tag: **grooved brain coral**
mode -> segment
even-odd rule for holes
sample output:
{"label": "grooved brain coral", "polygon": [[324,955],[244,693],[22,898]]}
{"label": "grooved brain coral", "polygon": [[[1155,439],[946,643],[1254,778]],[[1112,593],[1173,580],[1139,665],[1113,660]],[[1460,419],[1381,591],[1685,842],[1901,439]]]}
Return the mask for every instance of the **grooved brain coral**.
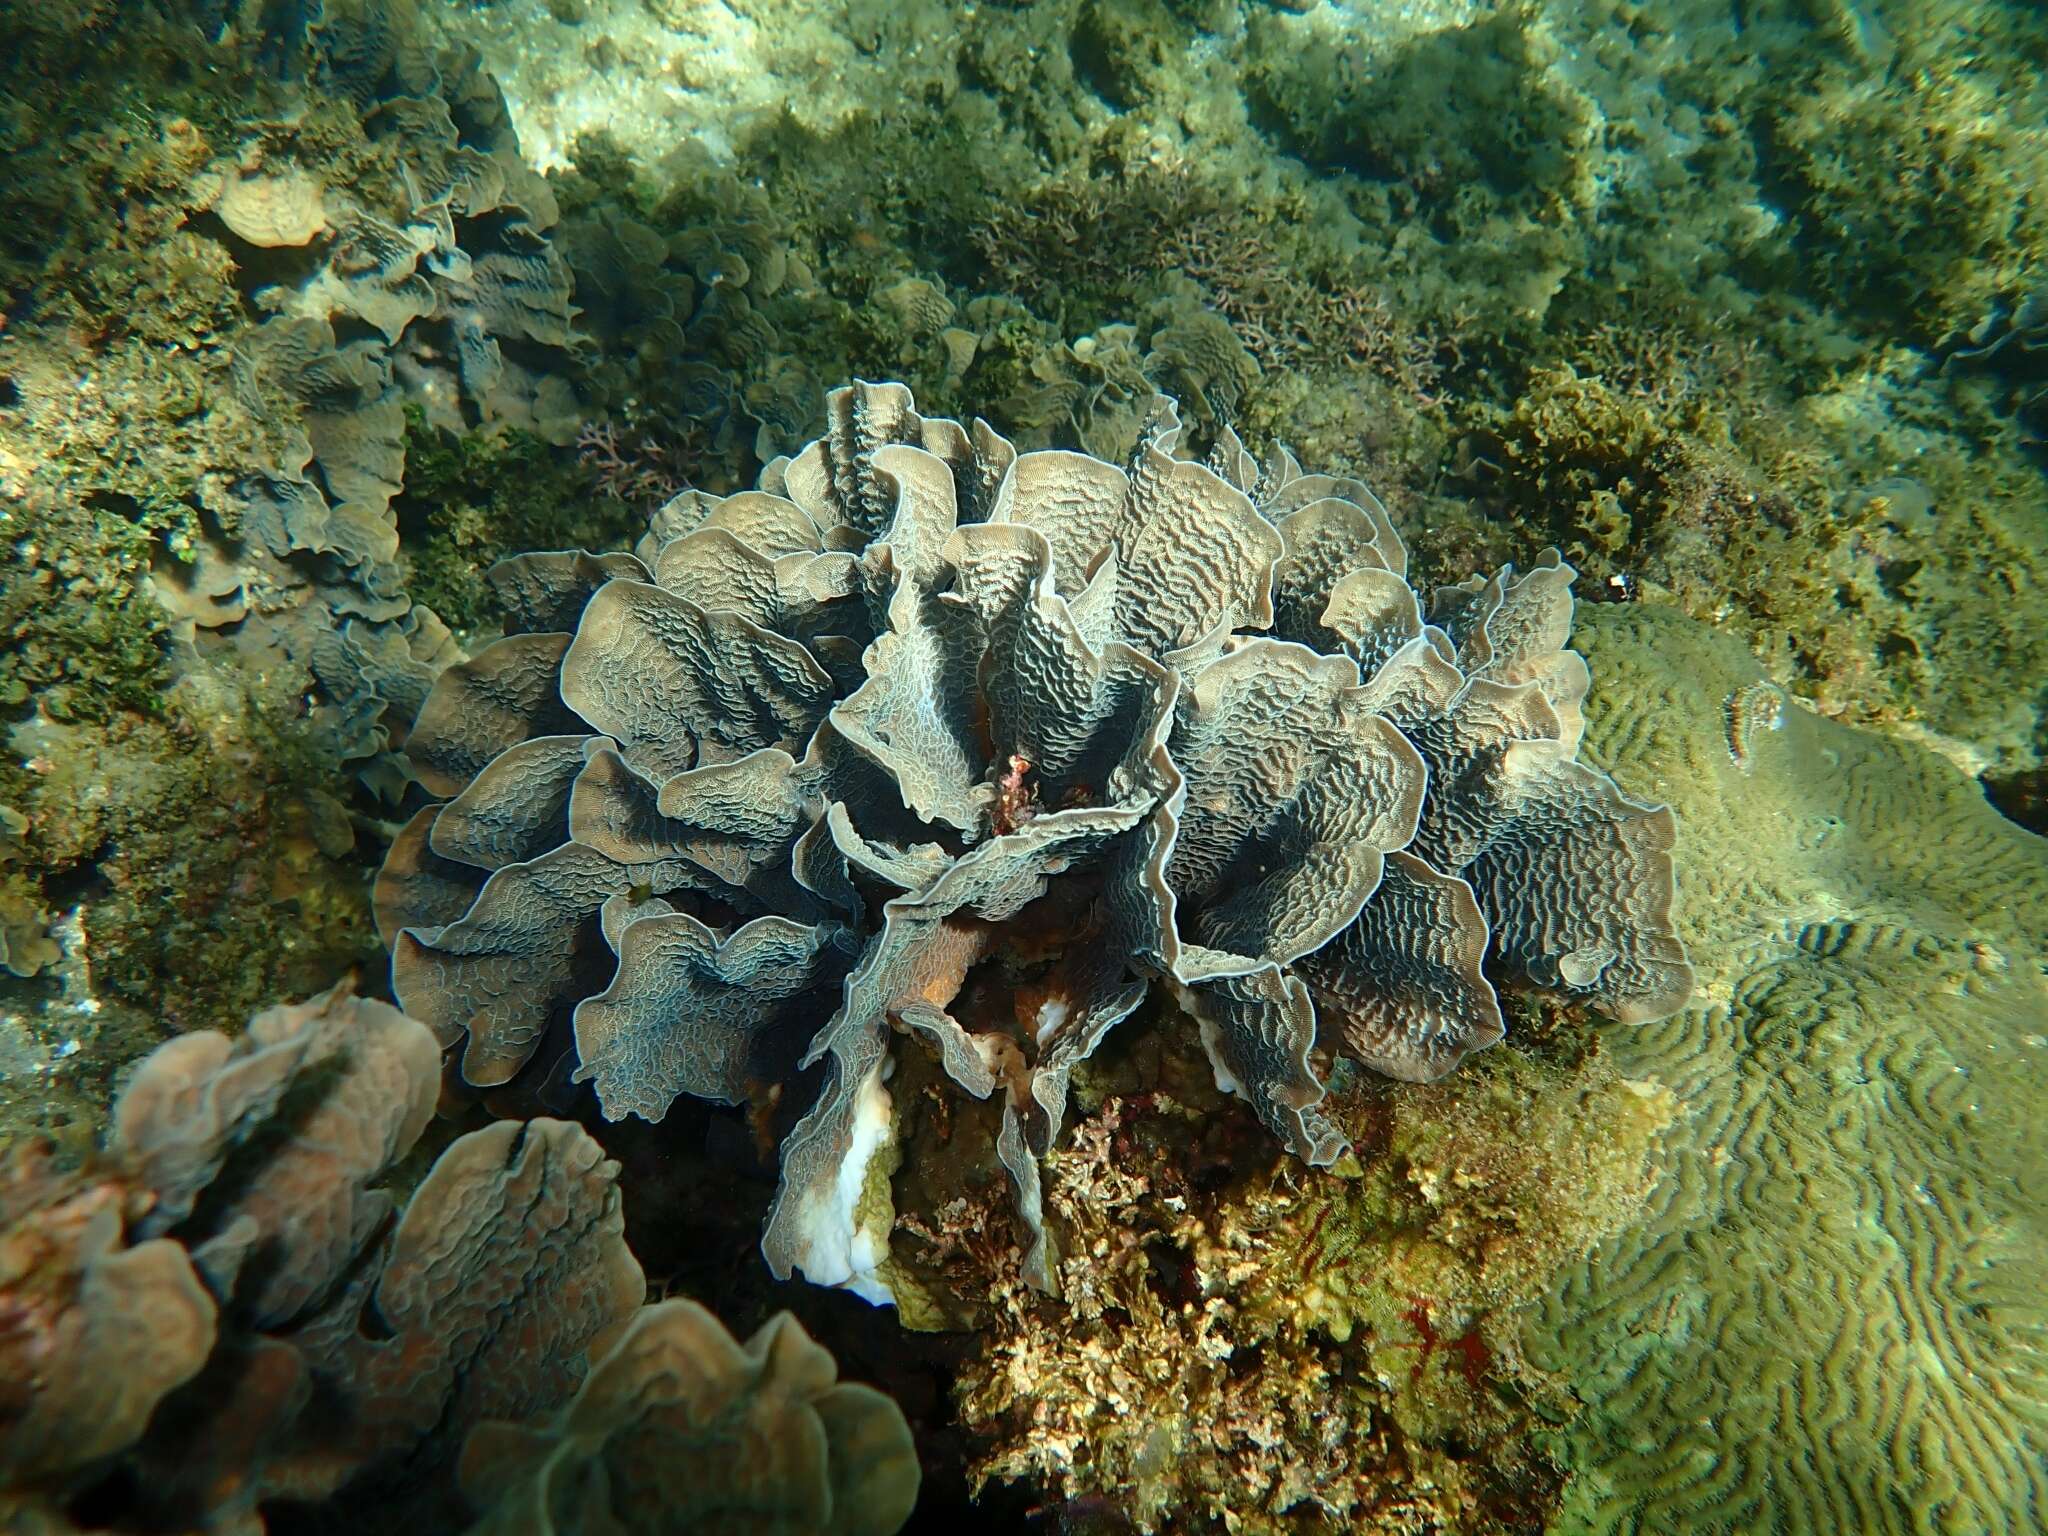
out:
{"label": "grooved brain coral", "polygon": [[1059,1132],[1071,1070],[1159,984],[1196,1023],[1215,1071],[1297,1155],[1323,1165],[1343,1152],[1312,1053],[1318,1040],[1392,1076],[1429,1080],[1502,1035],[1501,1010],[1481,964],[1633,1022],[1667,1017],[1689,996],[1692,976],[1672,926],[1672,818],[1575,759],[1588,671],[1567,641],[1572,571],[1557,560],[1440,590],[1426,606],[1404,580],[1406,555],[1383,509],[1359,483],[1254,462],[1228,433],[1208,466],[1175,457],[1179,423],[1165,400],[1127,469],[1075,452],[1020,453],[984,424],[921,419],[903,386],[860,384],[828,396],[828,436],[765,470],[759,489],[720,499],[689,492],[661,511],[635,556],[523,555],[495,572],[517,631],[441,677],[409,740],[416,776],[445,802],[420,812],[395,843],[376,890],[398,994],[485,1087],[574,1050],[607,1115],[661,1117],[677,1095],[806,1109],[781,1144],[781,1182],[763,1239],[770,1267],[886,1300],[887,1196],[869,1187],[891,1137],[890,1052],[898,1037],[921,1042],[970,1095],[1003,1094],[999,1153],[1031,1237],[1026,1273],[1050,1286],[1037,1161]]}
{"label": "grooved brain coral", "polygon": [[1601,610],[1587,644],[1603,681],[1588,727],[1588,753],[1668,795],[1688,827],[1686,936],[1703,959],[1700,998],[1666,1022],[1609,1041],[1616,1070],[1670,1087],[1683,1107],[1647,1216],[1604,1244],[1533,1312],[1524,1339],[1531,1362],[1570,1381],[1588,1410],[1570,1432],[1571,1483],[1563,1529],[1639,1533],[2040,1532],[2048,1521],[2048,1135],[2047,843],[1999,818],[1974,783],[1928,751],[1832,723],[1788,703],[1737,642],[1662,609]]}

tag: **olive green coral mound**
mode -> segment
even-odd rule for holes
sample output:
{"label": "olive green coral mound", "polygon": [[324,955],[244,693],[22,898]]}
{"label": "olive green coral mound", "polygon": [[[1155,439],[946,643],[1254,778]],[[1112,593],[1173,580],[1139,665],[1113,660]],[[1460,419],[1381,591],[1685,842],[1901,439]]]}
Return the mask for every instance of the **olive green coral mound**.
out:
{"label": "olive green coral mound", "polygon": [[1700,1001],[1665,1023],[1608,1038],[1622,1071],[1669,1084],[1684,1116],[1666,1151],[1667,1172],[1646,1222],[1607,1244],[1530,1319],[1531,1358],[1572,1377],[1589,1410],[1569,1436],[1579,1473],[1562,1529],[1631,1531],[2037,1531],[2048,1516],[2048,1307],[2038,1283],[2048,1258],[2048,1084],[2044,1084],[2043,910],[2048,908],[2048,844],[2002,821],[1967,779],[1929,753],[1825,721],[1788,704],[1735,643],[1664,610],[1639,608],[1582,616],[1580,634],[1600,684],[1587,720],[1587,755],[1672,802],[1685,827],[1686,941],[1702,962]]}

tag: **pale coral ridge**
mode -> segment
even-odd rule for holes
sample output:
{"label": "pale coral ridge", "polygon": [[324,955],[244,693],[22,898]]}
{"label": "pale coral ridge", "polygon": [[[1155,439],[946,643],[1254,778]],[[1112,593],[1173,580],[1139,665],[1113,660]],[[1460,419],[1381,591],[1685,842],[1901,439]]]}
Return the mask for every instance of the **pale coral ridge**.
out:
{"label": "pale coral ridge", "polygon": [[1001,1156],[1031,1239],[1026,1272],[1051,1284],[1036,1164],[1060,1129],[1071,1070],[1158,985],[1195,1021],[1215,1072],[1299,1156],[1327,1164],[1346,1144],[1324,1110],[1317,1040],[1394,1077],[1431,1080],[1503,1032],[1494,974],[1583,999],[1624,1022],[1666,1017],[1690,994],[1691,974],[1673,928],[1672,817],[1574,760],[1588,670],[1569,649],[1571,570],[1555,558],[1417,598],[1391,520],[1362,484],[1254,461],[1227,430],[1207,465],[1176,456],[1180,423],[1164,400],[1127,468],[1072,451],[1021,453],[985,425],[921,418],[904,386],[859,384],[830,394],[827,435],[734,497],[687,493],[662,509],[632,562],[568,553],[518,556],[497,573],[519,629],[437,683],[409,744],[416,776],[448,801],[422,810],[396,842],[377,889],[400,1001],[461,1051],[464,1075],[486,1087],[574,1053],[607,1114],[660,1117],[676,1096],[809,1107],[781,1144],[782,1180],[763,1243],[772,1268],[882,1296],[886,1225],[873,1220],[869,1167],[891,1136],[890,1055],[898,1035],[917,1040],[975,1097],[1002,1092]]}

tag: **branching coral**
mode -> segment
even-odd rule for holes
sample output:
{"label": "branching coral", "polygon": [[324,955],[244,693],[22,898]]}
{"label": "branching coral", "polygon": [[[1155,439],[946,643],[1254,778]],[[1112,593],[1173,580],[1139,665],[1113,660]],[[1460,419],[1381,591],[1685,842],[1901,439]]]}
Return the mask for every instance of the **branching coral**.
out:
{"label": "branching coral", "polygon": [[1301,473],[1285,453],[1263,470],[1226,434],[1212,468],[1173,456],[1180,428],[1167,407],[1126,469],[1073,452],[1018,453],[988,427],[921,418],[901,385],[856,385],[828,398],[829,434],[733,498],[686,494],[661,512],[636,558],[529,554],[501,568],[531,621],[437,683],[411,740],[414,771],[444,803],[422,810],[393,847],[377,891],[400,999],[462,1051],[467,1079],[488,1086],[574,1049],[607,1114],[660,1117],[676,1096],[808,1106],[781,1146],[782,1180],[763,1242],[771,1267],[885,1297],[886,1216],[869,1185],[890,1132],[889,1059],[896,1034],[920,1040],[972,1096],[1002,1095],[999,1156],[1012,1175],[1036,1281],[1051,1285],[1036,1165],[1059,1131],[1071,1069],[1159,983],[1195,1022],[1215,1071],[1297,1155],[1328,1164],[1345,1142],[1323,1111],[1316,1039],[1393,1076],[1429,1080],[1502,1034],[1500,1007],[1480,963],[1634,1021],[1666,1016],[1688,996],[1692,977],[1671,926],[1673,821],[1573,759],[1588,671],[1567,649],[1570,569],[1555,560],[1438,591],[1425,616],[1389,518],[1362,485]]}

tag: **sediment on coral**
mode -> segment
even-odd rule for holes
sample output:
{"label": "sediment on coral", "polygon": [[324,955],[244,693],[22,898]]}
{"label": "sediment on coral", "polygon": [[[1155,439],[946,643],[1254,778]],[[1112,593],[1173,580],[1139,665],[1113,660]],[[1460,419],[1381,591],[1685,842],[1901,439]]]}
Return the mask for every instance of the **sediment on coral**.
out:
{"label": "sediment on coral", "polygon": [[573,1066],[608,1116],[660,1117],[680,1093],[780,1115],[782,1180],[763,1240],[770,1267],[886,1300],[892,1053],[928,1049],[960,1089],[1003,1106],[995,1152],[1011,1177],[1035,1283],[1054,1284],[1038,1169],[1064,1118],[1071,1072],[1158,986],[1198,1035],[1215,1073],[1291,1151],[1317,1165],[1340,1157],[1346,1140],[1323,1111],[1319,1044],[1392,1076],[1430,1081],[1502,1035],[1502,1011],[1488,975],[1581,999],[1627,1023],[1668,1016],[1691,988],[1672,922],[1671,817],[1574,760],[1588,673],[1568,649],[1571,569],[1557,560],[1438,590],[1424,613],[1388,515],[1358,483],[1304,474],[1285,453],[1262,467],[1226,431],[1209,466],[1174,456],[1181,426],[1165,400],[1127,468],[1071,452],[1020,453],[988,427],[920,417],[903,386],[857,384],[828,397],[829,434],[729,499],[688,492],[660,511],[634,556],[534,553],[499,568],[518,631],[441,676],[408,744],[413,773],[435,796],[393,844],[375,895],[400,1000],[460,1051],[462,1076],[481,1089]]}

